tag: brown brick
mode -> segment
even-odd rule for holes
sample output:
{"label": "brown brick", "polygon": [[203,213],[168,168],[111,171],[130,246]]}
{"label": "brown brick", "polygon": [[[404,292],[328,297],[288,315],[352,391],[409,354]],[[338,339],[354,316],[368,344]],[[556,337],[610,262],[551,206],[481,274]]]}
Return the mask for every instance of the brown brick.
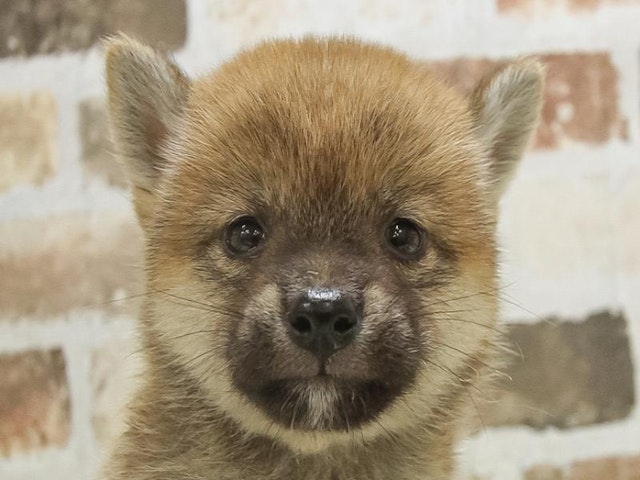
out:
{"label": "brown brick", "polygon": [[524,480],[566,480],[562,469],[552,466],[542,465],[538,465],[530,468],[526,470],[524,476]]}
{"label": "brown brick", "polygon": [[0,3],[0,57],[19,55],[30,55],[83,49],[92,45],[104,30],[104,1],[78,0],[23,0],[21,1],[4,1]]}
{"label": "brown brick", "polygon": [[626,322],[623,316],[604,312],[591,315],[583,322],[570,322],[553,319],[530,325],[524,324],[511,325],[508,329],[508,341],[515,351],[523,354],[513,360],[506,372],[512,380],[502,380],[497,398],[485,416],[485,422],[494,426],[523,424],[538,428],[553,426],[564,428],[616,420],[627,417],[634,406],[634,384],[629,342],[626,330]]}
{"label": "brown brick", "polygon": [[523,14],[527,16],[537,16],[553,10],[562,9],[567,9],[572,11],[579,12],[594,10],[605,5],[631,5],[640,3],[638,0],[497,0],[498,10],[502,12]]}
{"label": "brown brick", "polygon": [[134,312],[137,304],[136,299],[105,304],[113,299],[139,294],[141,290],[141,237],[139,228],[130,216],[94,213],[92,217],[82,214],[51,217],[43,220],[19,220],[0,224],[0,236],[3,240],[0,249],[0,320],[10,320],[25,316],[36,316],[44,318],[80,308],[100,308],[112,312]]}
{"label": "brown brick", "polygon": [[[618,105],[618,74],[608,54],[602,53],[549,54],[540,57],[547,67],[546,81],[542,114],[542,121],[535,138],[534,147],[541,149],[557,148],[568,142],[580,142],[590,144],[601,144],[613,139],[627,139],[627,122],[621,115]],[[435,62],[430,64],[435,73],[463,92],[469,92],[481,77],[499,65],[499,61],[484,59],[469,59],[463,58],[444,62]]]}
{"label": "brown brick", "polygon": [[176,49],[182,47],[186,40],[187,31],[186,6],[184,0],[139,0],[135,1],[127,0],[109,0],[107,14],[110,21],[107,33],[121,31],[130,33],[154,45],[169,49]]}
{"label": "brown brick", "polygon": [[640,455],[624,457],[614,457],[576,462],[571,469],[569,480],[640,480]]}
{"label": "brown brick", "polygon": [[139,0],[134,2],[125,0],[23,0],[0,2],[0,57],[20,55],[30,55],[82,50],[91,47],[104,35],[121,31],[135,35],[151,43],[174,49],[182,46],[186,38],[186,6],[184,0]]}
{"label": "brown brick", "polygon": [[0,455],[7,456],[53,446],[61,446],[67,443],[70,433],[70,404],[64,356],[60,349],[46,351],[34,351],[0,356],[0,422]]}
{"label": "brown brick", "polygon": [[55,153],[56,111],[54,98],[47,92],[37,92],[28,96],[18,95],[6,95],[0,96],[0,173],[0,192],[5,191],[17,185],[29,183],[40,184],[53,175],[56,167],[55,162]]}
{"label": "brown brick", "polygon": [[83,170],[87,176],[102,179],[111,185],[123,188],[128,186],[123,169],[114,157],[111,143],[109,139],[107,118],[104,100],[95,98],[85,100],[79,104],[80,124],[80,134],[82,146],[82,156]]}
{"label": "brown brick", "polygon": [[91,420],[95,435],[100,445],[107,448],[110,443],[115,440],[124,427],[124,408],[130,396],[135,385],[136,375],[139,371],[140,365],[137,350],[132,341],[121,341],[111,343],[93,352],[91,368],[92,404],[92,415]]}

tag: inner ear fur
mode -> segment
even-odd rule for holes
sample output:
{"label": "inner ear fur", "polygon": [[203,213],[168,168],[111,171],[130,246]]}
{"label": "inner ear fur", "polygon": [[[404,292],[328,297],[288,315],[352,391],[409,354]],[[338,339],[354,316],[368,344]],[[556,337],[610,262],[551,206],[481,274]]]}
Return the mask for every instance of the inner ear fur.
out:
{"label": "inner ear fur", "polygon": [[502,195],[515,171],[517,165],[538,123],[541,109],[544,78],[544,67],[537,59],[525,58],[502,66],[487,76],[478,84],[471,97],[471,107],[476,125],[477,134],[489,152],[489,173],[493,195],[497,199]]}
{"label": "inner ear fur", "polygon": [[133,189],[134,205],[143,228],[152,216],[158,183],[168,161],[163,155],[163,150],[171,133],[181,118],[189,90],[189,80],[174,63],[162,54],[125,35],[119,35],[106,40],[106,72],[110,126],[117,156],[124,166]]}

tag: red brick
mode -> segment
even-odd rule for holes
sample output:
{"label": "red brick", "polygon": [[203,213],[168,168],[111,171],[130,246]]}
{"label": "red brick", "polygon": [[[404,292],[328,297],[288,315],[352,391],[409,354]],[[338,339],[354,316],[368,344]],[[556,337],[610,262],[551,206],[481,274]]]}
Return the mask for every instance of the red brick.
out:
{"label": "red brick", "polygon": [[497,0],[498,10],[502,12],[511,13],[515,12],[529,16],[537,16],[538,14],[547,12],[551,10],[566,9],[576,12],[588,11],[592,11],[602,6],[609,5],[629,5],[640,4],[640,0]]}
{"label": "red brick", "polygon": [[46,351],[32,351],[8,355],[0,355],[0,421],[0,455],[5,456],[28,452],[53,446],[61,446],[67,443],[70,433],[70,408],[69,391],[66,375],[65,360],[61,349]]}
{"label": "red brick", "polygon": [[0,96],[0,173],[0,192],[4,191],[21,184],[32,184],[39,185],[52,176],[56,168],[56,154],[55,150],[56,142],[56,108],[53,96],[47,91],[33,93],[27,96],[22,94]]}
{"label": "red brick", "polygon": [[55,216],[40,220],[17,220],[0,224],[0,237],[3,241],[0,245],[0,322],[29,316],[40,319],[63,314],[75,309],[102,309],[108,312],[136,314],[137,299],[107,303],[114,299],[140,294],[142,290],[142,244],[141,233],[133,217],[95,212],[91,216],[83,214],[71,214]]}
{"label": "red brick", "polygon": [[[548,69],[545,93],[545,102],[542,113],[542,126],[537,135],[537,146],[550,148],[557,147],[564,137],[571,140],[598,145],[612,139],[627,139],[627,122],[620,114],[618,104],[618,75],[607,53],[592,54],[548,55],[542,58]],[[560,109],[569,107],[573,113],[570,118],[564,119]]]}
{"label": "red brick", "polygon": [[569,478],[569,480],[640,480],[640,453],[639,455],[623,457],[616,457],[588,460],[577,462],[572,466]]}
{"label": "red brick", "polygon": [[[549,149],[561,147],[565,143],[577,142],[589,144],[601,144],[614,139],[626,140],[628,135],[627,128],[627,121],[619,111],[618,74],[608,54],[603,53],[546,54],[540,57],[547,67],[547,72],[541,123],[534,142],[534,147],[540,149]],[[430,64],[435,73],[464,93],[468,93],[481,77],[498,66],[502,62],[497,60],[460,58],[451,61],[435,62]]]}

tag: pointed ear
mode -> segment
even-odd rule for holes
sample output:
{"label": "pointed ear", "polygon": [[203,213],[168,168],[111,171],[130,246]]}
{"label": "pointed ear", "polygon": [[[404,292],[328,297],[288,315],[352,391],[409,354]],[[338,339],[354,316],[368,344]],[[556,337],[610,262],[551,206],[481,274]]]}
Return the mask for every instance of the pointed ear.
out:
{"label": "pointed ear", "polygon": [[189,81],[179,68],[163,55],[144,45],[124,35],[119,35],[106,41],[106,70],[110,124],[117,155],[124,165],[133,188],[134,203],[140,222],[144,226],[152,216],[158,181],[168,161],[163,155],[163,148],[181,116],[185,105],[189,87]]}
{"label": "pointed ear", "polygon": [[533,132],[537,126],[541,107],[544,71],[543,67],[536,59],[523,59],[506,65],[484,78],[476,88],[471,98],[472,112],[475,118],[477,133],[489,152],[489,167],[495,200],[499,199],[512,176]]}

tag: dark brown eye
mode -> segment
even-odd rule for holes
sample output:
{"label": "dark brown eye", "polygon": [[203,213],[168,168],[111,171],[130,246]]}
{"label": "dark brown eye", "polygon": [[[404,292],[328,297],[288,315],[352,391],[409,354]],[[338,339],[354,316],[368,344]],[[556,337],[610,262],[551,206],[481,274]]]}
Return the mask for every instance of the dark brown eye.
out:
{"label": "dark brown eye", "polygon": [[425,249],[425,232],[417,224],[410,220],[400,218],[393,221],[387,229],[387,241],[390,248],[399,256],[404,259],[413,260],[420,258],[423,254]]}
{"label": "dark brown eye", "polygon": [[246,216],[235,220],[227,227],[224,237],[224,243],[228,251],[235,256],[250,256],[255,253],[263,246],[266,237],[264,230],[258,221],[252,217]]}

